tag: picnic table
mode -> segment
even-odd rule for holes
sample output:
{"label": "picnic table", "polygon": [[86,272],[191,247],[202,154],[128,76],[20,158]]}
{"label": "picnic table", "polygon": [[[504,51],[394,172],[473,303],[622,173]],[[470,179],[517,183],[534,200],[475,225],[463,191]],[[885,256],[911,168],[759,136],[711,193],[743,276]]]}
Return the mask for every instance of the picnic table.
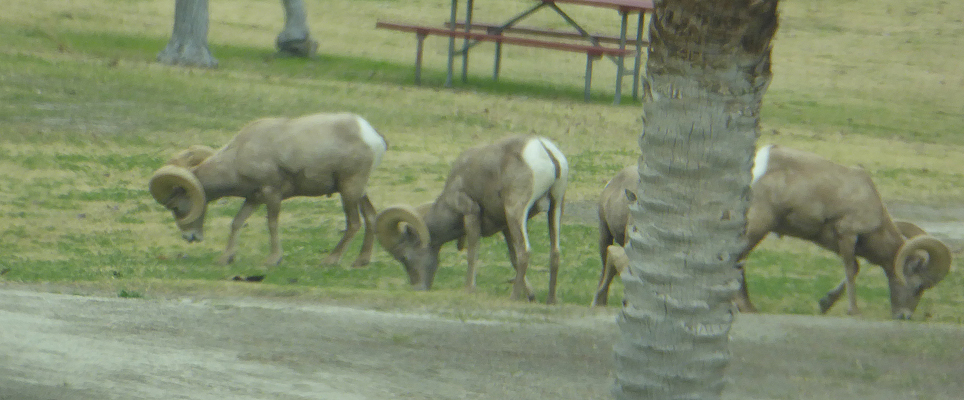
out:
{"label": "picnic table", "polygon": [[[446,86],[451,87],[453,82],[455,58],[462,56],[462,81],[467,81],[469,51],[481,42],[492,42],[496,44],[492,79],[498,79],[501,63],[501,48],[503,44],[537,47],[555,50],[585,53],[587,58],[584,97],[589,101],[593,63],[597,59],[606,57],[616,64],[615,101],[618,105],[622,96],[623,77],[629,73],[633,74],[632,95],[635,100],[639,98],[639,77],[641,69],[643,48],[647,43],[643,37],[644,15],[653,9],[652,0],[527,0],[536,3],[523,11],[500,22],[479,22],[473,20],[475,0],[466,0],[464,18],[460,19],[459,0],[452,0],[449,20],[441,28],[397,22],[379,21],[375,27],[416,33],[416,84],[420,83],[420,79],[424,38],[430,35],[445,36],[449,37]],[[559,5],[589,6],[616,10],[621,18],[618,36],[612,36],[590,32],[573,17],[573,10],[565,10]],[[546,29],[518,24],[542,9],[550,10],[559,16],[573,30]],[[627,71],[625,59],[634,55],[631,72]],[[634,27],[629,19],[632,14],[637,16]],[[457,39],[462,39],[461,46],[457,46]]]}

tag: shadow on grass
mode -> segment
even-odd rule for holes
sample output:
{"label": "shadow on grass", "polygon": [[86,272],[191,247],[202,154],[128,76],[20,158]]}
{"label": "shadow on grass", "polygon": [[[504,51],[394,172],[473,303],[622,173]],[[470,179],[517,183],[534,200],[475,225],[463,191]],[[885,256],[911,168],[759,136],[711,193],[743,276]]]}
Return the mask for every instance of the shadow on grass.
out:
{"label": "shadow on grass", "polygon": [[[299,79],[321,79],[345,82],[371,82],[415,87],[414,76],[414,60],[395,62],[374,60],[369,58],[321,53],[309,59],[279,55],[272,49],[258,47],[210,44],[210,50],[219,63],[218,70],[234,70]],[[68,49],[108,60],[127,60],[145,62],[155,62],[156,55],[166,46],[167,40],[154,37],[143,37],[105,33],[84,33],[65,31],[50,39],[55,48]],[[549,100],[583,101],[583,87],[551,85],[525,82],[503,78],[496,82],[487,77],[469,75],[466,83],[457,78],[452,90],[458,91],[472,91],[494,95],[519,96]],[[443,88],[446,80],[446,70],[423,68],[421,88]],[[612,104],[614,94],[610,91],[593,90],[589,103],[602,104]],[[621,105],[627,106],[639,105],[631,96],[622,96]]]}

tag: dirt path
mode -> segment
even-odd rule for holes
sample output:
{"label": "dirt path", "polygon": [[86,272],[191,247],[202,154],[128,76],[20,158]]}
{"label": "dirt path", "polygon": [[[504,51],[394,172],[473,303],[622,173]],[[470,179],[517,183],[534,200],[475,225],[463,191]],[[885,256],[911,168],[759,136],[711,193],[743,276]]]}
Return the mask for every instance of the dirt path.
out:
{"label": "dirt path", "polygon": [[[35,400],[46,399],[391,399],[608,399],[612,376],[612,347],[618,332],[611,312],[590,317],[552,318],[548,321],[507,320],[461,321],[426,315],[388,313],[310,303],[260,299],[192,299],[152,300],[88,297],[41,293],[10,285],[0,287],[0,399]],[[733,380],[725,399],[960,399],[964,390],[964,328],[954,325],[861,321],[856,319],[796,316],[746,315],[739,317],[732,336],[733,359],[729,374]]]}

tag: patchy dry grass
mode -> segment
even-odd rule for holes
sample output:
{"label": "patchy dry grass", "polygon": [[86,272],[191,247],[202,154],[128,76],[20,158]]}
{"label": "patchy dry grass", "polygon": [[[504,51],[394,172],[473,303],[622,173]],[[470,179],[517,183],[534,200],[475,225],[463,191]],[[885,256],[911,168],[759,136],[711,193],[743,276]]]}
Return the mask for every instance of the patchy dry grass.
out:
{"label": "patchy dry grass", "polygon": [[[439,190],[452,158],[465,147],[513,133],[534,133],[555,139],[569,158],[573,173],[568,200],[575,208],[590,208],[603,184],[622,166],[636,162],[640,109],[637,104],[610,106],[612,67],[599,63],[592,104],[581,103],[582,57],[564,53],[507,47],[501,83],[488,80],[491,60],[484,45],[473,58],[471,81],[444,90],[444,39],[428,39],[424,86],[412,85],[413,36],[373,28],[377,19],[397,19],[439,24],[447,17],[447,1],[307,1],[312,32],[322,42],[318,57],[310,60],[275,58],[271,46],[283,22],[279,4],[249,0],[211,4],[210,43],[221,67],[216,70],[175,69],[152,62],[170,36],[173,2],[98,0],[75,4],[8,0],[0,17],[0,184],[0,250],[4,281],[75,283],[146,295],[175,290],[229,292],[239,285],[223,280],[233,275],[258,273],[267,247],[263,213],[256,214],[242,234],[238,262],[226,268],[215,263],[240,200],[227,198],[211,206],[206,242],[189,246],[181,241],[167,213],[154,203],[145,190],[146,179],[161,162],[179,149],[198,142],[219,147],[249,120],[264,116],[345,110],[362,114],[389,139],[392,147],[372,180],[370,193],[377,207],[431,200]],[[812,150],[845,164],[862,165],[871,171],[888,201],[958,208],[964,199],[964,95],[964,73],[960,68],[964,7],[960,3],[853,0],[849,2],[785,0],[774,55],[775,78],[766,99],[761,141]],[[505,308],[511,270],[499,238],[484,241],[478,294],[461,295],[465,256],[446,248],[435,294],[408,293],[401,268],[380,250],[369,269],[321,268],[317,264],[338,239],[343,222],[337,199],[295,199],[284,204],[281,225],[287,259],[254,291],[379,304],[450,304],[461,301]],[[843,276],[839,262],[823,250],[797,243],[769,241],[751,258],[751,282],[758,305],[766,312],[814,314],[815,300]],[[564,257],[560,293],[564,303],[588,305],[598,272],[594,222],[570,217],[563,233]],[[960,267],[940,286],[928,293],[921,309],[937,320],[964,323]],[[888,316],[886,285],[878,269],[866,268],[859,282],[861,302],[870,319]],[[533,285],[545,296],[545,228],[540,217],[531,226],[535,247]],[[479,4],[478,20],[490,20],[527,4],[510,0],[493,0]],[[616,14],[603,10],[579,10],[577,14],[598,29],[611,29]],[[555,24],[547,15],[536,21]]]}

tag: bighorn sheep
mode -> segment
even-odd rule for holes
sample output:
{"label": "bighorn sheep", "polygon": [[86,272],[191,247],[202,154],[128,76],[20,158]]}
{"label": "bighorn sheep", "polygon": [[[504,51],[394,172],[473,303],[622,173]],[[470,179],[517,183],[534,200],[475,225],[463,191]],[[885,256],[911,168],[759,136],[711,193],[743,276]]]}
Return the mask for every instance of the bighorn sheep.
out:
{"label": "bighorn sheep", "polygon": [[514,136],[489,145],[478,146],[465,151],[456,159],[442,191],[433,203],[418,207],[398,206],[387,208],[378,215],[376,221],[379,243],[405,267],[411,284],[418,290],[430,290],[438,264],[438,255],[443,244],[455,240],[466,243],[468,263],[466,289],[472,291],[475,286],[477,252],[480,238],[502,232],[507,245],[510,259],[516,272],[511,298],[518,299],[524,294],[530,301],[535,297],[525,277],[529,262],[530,245],[526,221],[540,211],[539,201],[548,200],[548,222],[550,246],[550,270],[548,304],[556,301],[555,288],[560,256],[559,233],[563,202],[568,179],[568,165],[565,157],[558,147],[546,138],[527,136]]}
{"label": "bighorn sheep", "polygon": [[353,267],[361,267],[369,263],[374,240],[374,219],[376,212],[366,193],[369,176],[387,149],[387,143],[364,118],[351,114],[316,114],[293,119],[281,118],[260,119],[247,125],[226,145],[216,152],[204,146],[194,146],[178,154],[155,172],[149,183],[150,192],[156,201],[171,210],[184,239],[189,242],[202,241],[204,219],[208,203],[221,197],[234,196],[245,198],[244,203],[232,222],[228,242],[220,261],[229,264],[235,257],[238,233],[247,218],[263,204],[267,205],[267,223],[270,237],[271,253],[264,263],[275,266],[282,259],[283,253],[278,233],[278,218],[282,200],[296,196],[322,196],[340,193],[347,225],[344,235],[324,262],[328,264],[337,264],[350,241],[360,228],[359,211],[364,219],[365,231],[361,252],[353,263]]}
{"label": "bighorn sheep", "polygon": [[[890,287],[892,315],[896,320],[910,318],[925,290],[939,283],[948,272],[951,262],[951,253],[945,245],[912,223],[892,220],[867,172],[861,169],[842,166],[810,153],[774,146],[765,146],[757,152],[754,162],[751,200],[747,215],[746,246],[739,256],[741,288],[734,301],[743,312],[755,311],[747,293],[742,261],[769,232],[810,241],[838,254],[844,262],[847,277],[819,301],[821,313],[827,312],[846,288],[850,304],[849,313],[858,313],[854,288],[858,268],[857,255],[883,268]],[[623,193],[636,187],[638,180],[635,167],[628,167],[619,173],[607,186],[600,201],[600,251],[604,252],[609,245],[625,245],[619,239],[626,230],[628,201]],[[614,268],[607,270],[606,253],[603,253],[603,269],[594,304],[605,305],[609,283],[622,266],[615,262]],[[608,237],[616,239],[607,243]]]}
{"label": "bighorn sheep", "polygon": [[[893,319],[910,319],[924,291],[938,284],[948,273],[952,259],[951,253],[946,245],[913,224],[893,221],[868,173],[862,169],[839,165],[811,153],[774,146],[765,146],[758,151],[754,161],[751,203],[747,213],[746,246],[740,257],[741,261],[769,232],[808,240],[838,254],[843,261],[846,278],[819,301],[820,311],[826,313],[839,297],[842,290],[846,289],[849,303],[848,314],[857,314],[855,279],[859,269],[857,256],[882,267],[888,280]],[[744,287],[736,301],[742,310],[754,310]]]}
{"label": "bighorn sheep", "polygon": [[[626,229],[628,225],[630,198],[637,189],[639,178],[637,165],[626,167],[617,173],[615,177],[608,182],[601,193],[598,204],[599,228],[599,250],[603,268],[600,276],[600,280],[591,306],[604,306],[608,304],[608,298],[609,286],[616,275],[620,273],[627,267],[628,261],[622,247],[626,245]],[[620,256],[611,257],[614,253]]]}

